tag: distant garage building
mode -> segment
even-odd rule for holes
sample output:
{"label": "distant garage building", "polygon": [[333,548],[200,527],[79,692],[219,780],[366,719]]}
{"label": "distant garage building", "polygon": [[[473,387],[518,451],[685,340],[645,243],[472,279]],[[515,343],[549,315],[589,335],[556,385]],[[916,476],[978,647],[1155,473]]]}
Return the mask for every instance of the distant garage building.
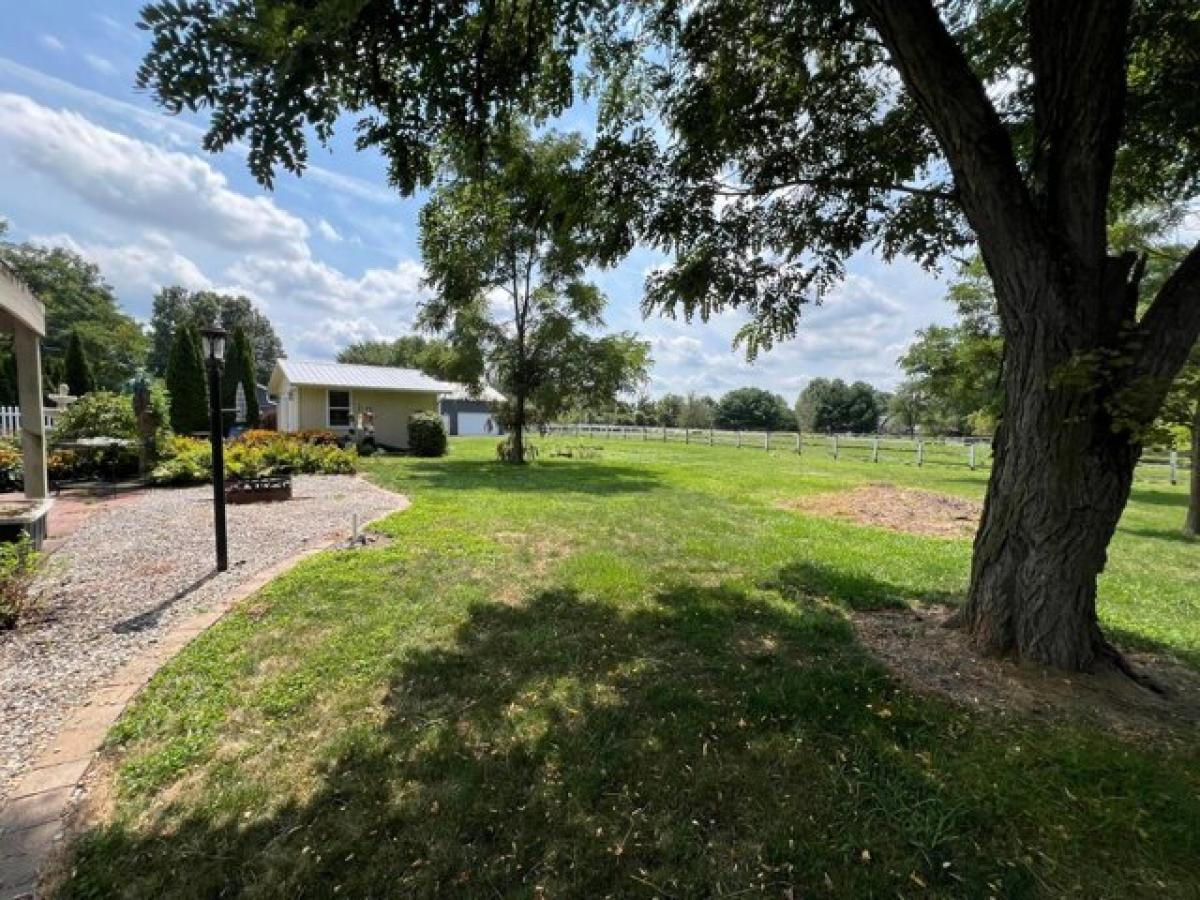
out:
{"label": "distant garage building", "polygon": [[504,433],[496,414],[496,405],[505,402],[505,396],[491,387],[485,385],[478,394],[472,395],[466,386],[454,385],[452,392],[443,396],[440,403],[440,410],[449,434],[466,436],[477,435],[498,435]]}

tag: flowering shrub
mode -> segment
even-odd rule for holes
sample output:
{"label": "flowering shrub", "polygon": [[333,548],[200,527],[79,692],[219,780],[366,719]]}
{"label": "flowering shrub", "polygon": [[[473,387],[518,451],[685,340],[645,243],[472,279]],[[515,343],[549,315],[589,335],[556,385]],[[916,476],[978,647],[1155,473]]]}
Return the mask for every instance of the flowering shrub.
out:
{"label": "flowering shrub", "polygon": [[211,447],[207,440],[173,435],[166,443],[162,458],[156,467],[150,472],[149,479],[151,483],[165,485],[178,485],[202,483],[211,480]]}
{"label": "flowering shrub", "polygon": [[[356,471],[357,455],[353,448],[345,449],[323,442],[309,443],[292,435],[254,430],[228,442],[225,449],[225,468],[227,478],[248,479],[277,474],[351,474]],[[201,439],[175,437],[167,444],[166,457],[151,473],[150,480],[157,484],[190,484],[206,482],[211,479],[211,451],[208,442]]]}
{"label": "flowering shrub", "polygon": [[0,491],[18,490],[23,484],[23,459],[21,451],[17,443],[11,440],[2,440],[0,444]]}
{"label": "flowering shrub", "polygon": [[290,433],[290,436],[304,443],[313,444],[331,445],[336,446],[338,443],[338,435],[327,429],[304,429]]}

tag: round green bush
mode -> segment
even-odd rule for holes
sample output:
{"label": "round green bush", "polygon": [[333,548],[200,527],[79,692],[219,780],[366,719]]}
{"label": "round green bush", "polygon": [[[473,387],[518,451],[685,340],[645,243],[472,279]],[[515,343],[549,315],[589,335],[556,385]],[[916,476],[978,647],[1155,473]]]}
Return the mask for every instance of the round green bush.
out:
{"label": "round green bush", "polygon": [[448,447],[448,438],[444,423],[440,415],[430,412],[422,412],[411,415],[408,420],[409,448],[413,455],[424,457],[435,457],[445,455]]}

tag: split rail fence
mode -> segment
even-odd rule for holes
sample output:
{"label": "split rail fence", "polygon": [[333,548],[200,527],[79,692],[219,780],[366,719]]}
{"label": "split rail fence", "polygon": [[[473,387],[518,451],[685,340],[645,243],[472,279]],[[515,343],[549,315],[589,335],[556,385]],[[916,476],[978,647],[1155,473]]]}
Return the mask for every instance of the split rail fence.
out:
{"label": "split rail fence", "polygon": [[[973,470],[990,468],[992,461],[992,445],[987,438],[911,438],[888,435],[834,434],[672,428],[659,426],[630,426],[578,423],[559,423],[547,427],[550,434],[584,439],[694,444],[700,446],[721,446],[800,454],[819,453],[831,458],[894,464],[960,466]],[[1141,480],[1177,483],[1185,481],[1193,463],[1189,454],[1148,448],[1138,465],[1137,476]]]}

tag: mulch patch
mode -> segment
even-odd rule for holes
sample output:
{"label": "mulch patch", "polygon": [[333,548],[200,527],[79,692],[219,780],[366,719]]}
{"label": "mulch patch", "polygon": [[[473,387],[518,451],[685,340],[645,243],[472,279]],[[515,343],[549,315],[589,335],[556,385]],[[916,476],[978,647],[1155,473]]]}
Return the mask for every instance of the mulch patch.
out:
{"label": "mulch patch", "polygon": [[888,483],[871,483],[848,490],[833,492],[824,492],[784,501],[780,505],[784,508],[809,514],[851,521],[859,524],[926,536],[957,538],[973,538],[981,515],[982,505],[976,501],[925,491],[900,488]]}
{"label": "mulch patch", "polygon": [[1070,674],[1029,663],[980,656],[959,629],[945,627],[954,610],[940,605],[921,608],[850,613],[861,642],[910,688],[920,693],[939,695],[966,707],[1006,717],[1032,718],[1050,723],[1072,720],[1089,722],[1125,737],[1194,745],[1200,734],[1200,673],[1165,654],[1126,653],[1126,659],[1138,673],[1148,677],[1165,692],[1158,695],[1116,671],[1093,674]]}

